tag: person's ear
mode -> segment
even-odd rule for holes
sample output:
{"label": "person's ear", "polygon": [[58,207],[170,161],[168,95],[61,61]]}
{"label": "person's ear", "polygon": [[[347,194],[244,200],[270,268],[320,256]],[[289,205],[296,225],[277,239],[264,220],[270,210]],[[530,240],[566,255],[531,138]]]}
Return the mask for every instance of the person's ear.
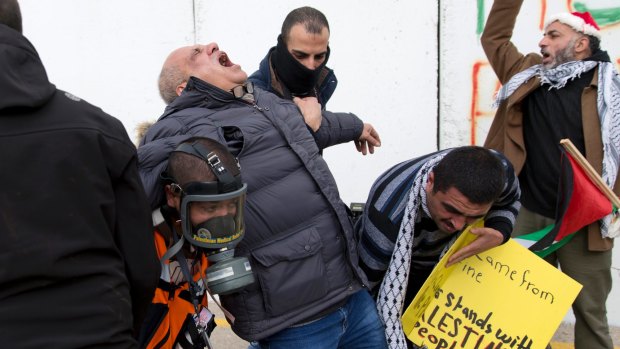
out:
{"label": "person's ear", "polygon": [[167,205],[170,207],[174,208],[178,211],[180,207],[180,202],[181,196],[174,192],[170,184],[166,184],[164,188],[166,196]]}
{"label": "person's ear", "polygon": [[176,87],[176,91],[175,89],[177,95],[180,96],[180,95],[186,86],[187,85],[187,81],[184,81]]}
{"label": "person's ear", "polygon": [[589,49],[589,38],[585,35],[581,35],[577,40],[574,47],[575,53],[577,55],[581,55],[587,53],[588,53]]}
{"label": "person's ear", "polygon": [[426,185],[426,189],[428,193],[432,192],[434,183],[434,172],[430,172],[428,176],[428,179]]}

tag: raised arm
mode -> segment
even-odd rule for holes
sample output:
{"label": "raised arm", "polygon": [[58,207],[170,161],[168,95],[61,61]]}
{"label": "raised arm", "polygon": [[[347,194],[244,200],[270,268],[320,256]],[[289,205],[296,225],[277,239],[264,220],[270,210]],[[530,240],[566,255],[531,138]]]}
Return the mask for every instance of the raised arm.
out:
{"label": "raised arm", "polygon": [[537,64],[541,62],[541,56],[536,53],[531,53],[525,56],[521,53],[511,41],[517,17],[521,8],[523,0],[495,0],[490,12],[483,32],[481,38],[481,43],[488,60],[496,74],[502,84],[506,83],[512,76],[527,67]]}

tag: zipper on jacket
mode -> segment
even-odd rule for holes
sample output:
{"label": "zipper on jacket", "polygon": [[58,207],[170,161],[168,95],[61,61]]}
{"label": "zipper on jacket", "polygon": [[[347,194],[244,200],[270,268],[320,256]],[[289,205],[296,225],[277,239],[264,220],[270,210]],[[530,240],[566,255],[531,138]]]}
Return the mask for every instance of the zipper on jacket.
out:
{"label": "zipper on jacket", "polygon": [[259,107],[255,101],[249,101],[241,99],[235,99],[239,102],[245,105],[248,105],[259,111],[259,112],[268,111],[270,110],[269,107]]}
{"label": "zipper on jacket", "polygon": [[261,112],[265,111],[269,111],[270,110],[269,107],[265,107],[263,108],[259,106],[255,103],[251,105],[256,109]]}

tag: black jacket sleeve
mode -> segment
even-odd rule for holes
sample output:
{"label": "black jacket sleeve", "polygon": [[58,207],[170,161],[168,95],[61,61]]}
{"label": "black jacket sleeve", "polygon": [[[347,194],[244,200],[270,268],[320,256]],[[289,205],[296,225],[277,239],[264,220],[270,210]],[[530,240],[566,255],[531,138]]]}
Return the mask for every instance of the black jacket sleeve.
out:
{"label": "black jacket sleeve", "polygon": [[115,240],[124,259],[126,273],[130,288],[135,336],[139,333],[139,328],[145,316],[147,308],[151,302],[160,272],[160,265],[157,258],[153,236],[151,215],[147,199],[138,173],[137,158],[135,152],[130,161],[117,179],[114,187],[116,210]]}
{"label": "black jacket sleeve", "polygon": [[357,140],[361,136],[363,129],[363,122],[355,114],[349,113],[336,113],[327,111],[323,111],[321,125],[317,131],[313,133],[316,142],[319,149],[324,149],[330,146]]}

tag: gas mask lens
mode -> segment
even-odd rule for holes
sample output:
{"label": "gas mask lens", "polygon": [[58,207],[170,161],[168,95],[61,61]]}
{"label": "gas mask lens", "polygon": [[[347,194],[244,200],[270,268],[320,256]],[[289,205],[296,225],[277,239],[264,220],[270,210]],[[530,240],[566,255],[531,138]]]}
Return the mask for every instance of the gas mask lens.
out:
{"label": "gas mask lens", "polygon": [[248,259],[244,257],[234,257],[234,248],[243,238],[245,230],[243,218],[243,207],[245,200],[247,185],[243,184],[240,189],[228,193],[218,194],[204,194],[192,193],[197,186],[184,189],[185,193],[181,202],[181,218],[184,237],[194,246],[203,250],[211,264],[206,271],[207,284],[212,293],[222,295],[233,293],[254,282],[254,278]]}

